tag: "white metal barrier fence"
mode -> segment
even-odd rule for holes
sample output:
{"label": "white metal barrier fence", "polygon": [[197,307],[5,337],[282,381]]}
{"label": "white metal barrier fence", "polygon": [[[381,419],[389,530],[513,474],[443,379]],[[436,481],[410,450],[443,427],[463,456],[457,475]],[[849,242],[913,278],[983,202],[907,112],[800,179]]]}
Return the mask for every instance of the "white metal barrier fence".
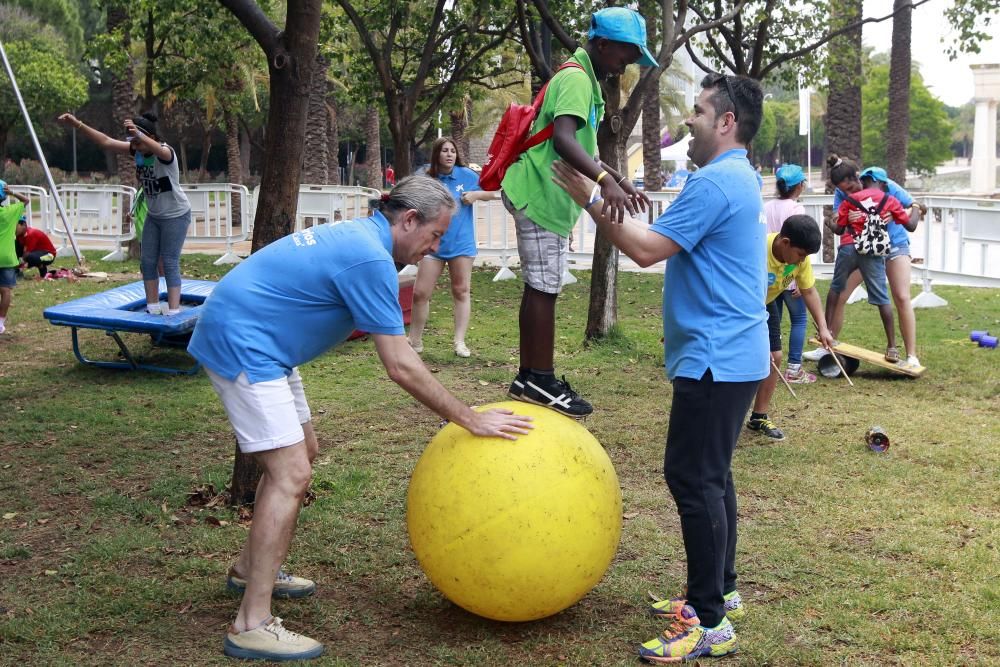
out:
{"label": "white metal barrier fence", "polygon": [[50,211],[53,207],[51,196],[47,190],[39,186],[21,185],[8,186],[13,191],[26,196],[29,200],[24,214],[30,226],[38,228],[51,235],[50,222]]}
{"label": "white metal barrier fence", "polygon": [[[248,238],[252,202],[249,191],[245,186],[231,183],[213,183],[209,184],[182,184],[181,187],[191,203],[191,224],[184,244],[217,244],[223,241],[226,245],[226,252],[213,263],[216,265],[238,263],[241,259],[234,249],[233,245]],[[234,208],[239,208],[239,219],[234,219]]]}
{"label": "white metal barrier fence", "polygon": [[[910,237],[911,254],[917,261],[914,265],[915,280],[923,283],[923,294],[913,299],[917,307],[939,305],[943,301],[932,292],[931,282],[969,286],[1000,287],[1000,200],[916,194],[915,199],[929,206],[929,214]],[[500,202],[475,203],[477,242],[481,256],[499,259],[501,267],[495,279],[514,277],[509,265],[517,256],[513,221]],[[573,231],[574,247],[570,254],[570,261],[589,268],[593,258],[594,222],[583,212]],[[677,196],[679,189],[646,193],[653,204],[640,218],[650,223],[656,220]],[[824,206],[832,206],[833,195],[813,194],[803,196],[800,200],[808,214],[822,226]],[[810,258],[820,275],[832,275],[833,264],[823,262],[821,251]],[[631,262],[622,256],[622,268],[630,268]]]}
{"label": "white metal barrier fence", "polygon": [[[299,189],[297,212],[294,231],[300,231],[308,227],[329,222],[338,222],[368,215],[369,201],[381,197],[381,191],[369,188],[350,186],[302,184]],[[260,187],[254,189],[253,202],[253,210],[255,214],[260,193]]]}
{"label": "white metal barrier fence", "polygon": [[[62,200],[69,224],[77,242],[98,242],[110,246],[111,252],[102,259],[106,261],[123,261],[127,258],[121,244],[134,238],[134,231],[127,220],[136,192],[134,188],[118,185],[73,184],[57,185],[57,193]],[[54,212],[50,209],[46,229],[62,241],[58,249],[59,256],[72,254],[66,233]]]}

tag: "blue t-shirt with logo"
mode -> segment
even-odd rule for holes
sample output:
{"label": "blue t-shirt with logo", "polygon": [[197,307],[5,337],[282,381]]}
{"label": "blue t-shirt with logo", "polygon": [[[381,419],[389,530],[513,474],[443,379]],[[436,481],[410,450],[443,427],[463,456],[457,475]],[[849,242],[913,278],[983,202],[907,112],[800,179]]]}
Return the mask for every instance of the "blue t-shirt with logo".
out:
{"label": "blue t-shirt with logo", "polygon": [[765,305],[766,284],[765,221],[758,176],[748,161],[746,149],[733,149],[720,155],[690,176],[678,196],[650,229],[671,239],[684,249],[668,260],[665,274],[663,304],[665,362],[667,375],[672,380],[678,377],[698,380],[710,369],[715,382],[740,382],[761,380],[769,374],[769,347]]}
{"label": "blue t-shirt with logo", "polygon": [[[896,198],[904,208],[908,208],[913,204],[914,200],[910,193],[890,178],[887,183],[888,187],[888,194]],[[887,227],[890,239],[891,246],[898,247],[909,244],[909,236],[907,231],[903,225],[897,224],[889,224]],[[833,209],[835,214],[839,210],[840,204],[846,199],[846,195],[840,188],[835,188],[834,195]]]}
{"label": "blue t-shirt with logo", "polygon": [[432,256],[441,260],[447,260],[463,256],[475,257],[477,252],[473,214],[473,206],[462,204],[461,199],[462,193],[481,190],[478,175],[472,170],[466,167],[454,166],[450,174],[438,174],[437,178],[451,193],[457,204],[458,208],[451,221],[447,232],[442,236],[438,252]]}
{"label": "blue t-shirt with logo", "polygon": [[187,350],[206,367],[231,381],[244,371],[250,384],[288,376],[293,368],[316,357],[345,340],[356,328],[376,334],[403,335],[403,318],[398,299],[398,276],[392,256],[392,238],[389,223],[380,212],[371,217],[334,224],[320,225],[283,237],[251,255],[223,278],[206,301]]}

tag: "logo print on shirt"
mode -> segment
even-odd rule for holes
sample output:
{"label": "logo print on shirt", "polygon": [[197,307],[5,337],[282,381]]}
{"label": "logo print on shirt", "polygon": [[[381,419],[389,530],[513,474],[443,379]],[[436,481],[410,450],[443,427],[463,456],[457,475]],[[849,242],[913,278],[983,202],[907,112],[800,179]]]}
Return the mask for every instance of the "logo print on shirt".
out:
{"label": "logo print on shirt", "polygon": [[293,241],[296,246],[311,246],[317,243],[314,236],[312,228],[301,231],[303,232],[297,232],[292,235]]}
{"label": "logo print on shirt", "polygon": [[462,184],[457,184],[455,187],[455,191],[456,193],[460,193],[464,192],[464,185]]}

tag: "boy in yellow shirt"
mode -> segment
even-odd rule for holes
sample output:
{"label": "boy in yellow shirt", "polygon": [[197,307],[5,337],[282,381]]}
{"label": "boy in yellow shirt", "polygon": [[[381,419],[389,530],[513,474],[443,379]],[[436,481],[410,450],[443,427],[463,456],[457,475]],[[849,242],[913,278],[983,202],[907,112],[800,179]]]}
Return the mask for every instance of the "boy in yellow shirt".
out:
{"label": "boy in yellow shirt", "polygon": [[766,238],[768,285],[765,301],[768,314],[768,325],[772,365],[771,373],[760,385],[757,391],[747,428],[761,433],[775,440],[783,440],[785,435],[767,415],[771,398],[775,390],[782,359],[781,324],[782,309],[776,300],[794,279],[797,285],[803,301],[817,325],[819,338],[827,348],[835,343],[827,326],[822,305],[815,287],[815,281],[809,256],[818,251],[821,245],[821,236],[818,224],[812,217],[802,214],[790,216],[784,221],[780,232],[768,234]]}

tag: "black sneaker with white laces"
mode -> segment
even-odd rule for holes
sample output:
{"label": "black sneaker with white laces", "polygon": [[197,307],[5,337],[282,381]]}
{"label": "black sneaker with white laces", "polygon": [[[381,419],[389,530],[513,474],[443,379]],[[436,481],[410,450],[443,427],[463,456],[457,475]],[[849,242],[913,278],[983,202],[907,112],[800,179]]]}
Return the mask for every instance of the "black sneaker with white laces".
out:
{"label": "black sneaker with white laces", "polygon": [[577,419],[590,415],[593,411],[591,404],[579,396],[570,386],[563,375],[561,380],[552,375],[538,375],[528,372],[517,374],[509,389],[509,396],[514,399],[543,406],[548,407],[569,417]]}

